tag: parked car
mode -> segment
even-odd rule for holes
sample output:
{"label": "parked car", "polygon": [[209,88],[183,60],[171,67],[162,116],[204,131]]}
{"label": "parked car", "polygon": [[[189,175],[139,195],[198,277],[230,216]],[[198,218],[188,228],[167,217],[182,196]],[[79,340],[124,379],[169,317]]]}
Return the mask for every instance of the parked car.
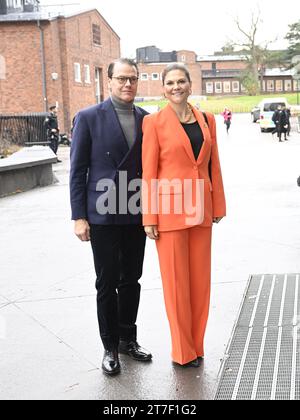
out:
{"label": "parked car", "polygon": [[256,123],[260,118],[260,105],[255,106],[251,111],[251,114],[253,123]]}
{"label": "parked car", "polygon": [[274,113],[278,108],[280,106],[284,106],[289,107],[287,100],[284,98],[269,98],[262,100],[260,104],[259,103],[260,113],[260,120],[259,118],[260,124],[261,132],[264,132],[275,128],[275,125],[272,119]]}
{"label": "parked car", "polygon": [[67,134],[65,133],[61,134],[60,133],[59,140],[59,145],[62,145],[71,146],[71,142]]}

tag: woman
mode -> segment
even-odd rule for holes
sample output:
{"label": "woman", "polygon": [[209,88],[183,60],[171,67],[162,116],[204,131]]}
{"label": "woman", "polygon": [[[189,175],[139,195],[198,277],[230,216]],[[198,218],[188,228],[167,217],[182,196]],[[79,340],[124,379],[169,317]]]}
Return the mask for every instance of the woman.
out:
{"label": "woman", "polygon": [[226,125],[227,133],[229,133],[229,130],[231,126],[232,118],[232,113],[229,108],[225,108],[223,113],[221,115],[223,116],[224,120],[224,124]]}
{"label": "woman", "polygon": [[225,215],[225,200],[216,139],[216,128],[214,116],[210,114],[205,115],[198,111],[187,102],[192,88],[190,75],[186,67],[178,64],[171,64],[163,71],[163,83],[164,95],[169,101],[168,106],[160,112],[145,117],[143,127],[143,222],[147,236],[156,241],[163,284],[165,301],[172,337],[172,358],[175,363],[186,366],[198,367],[204,354],[203,344],[209,309],[211,268],[211,244],[212,222],[218,223]]}

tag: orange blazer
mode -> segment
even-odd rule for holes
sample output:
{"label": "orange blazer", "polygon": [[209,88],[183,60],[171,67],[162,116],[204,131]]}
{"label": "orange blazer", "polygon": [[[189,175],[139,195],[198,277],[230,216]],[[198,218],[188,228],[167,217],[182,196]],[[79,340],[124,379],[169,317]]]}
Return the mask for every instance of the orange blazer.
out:
{"label": "orange blazer", "polygon": [[[203,114],[193,107],[193,111],[203,132],[204,141],[198,160],[196,162],[190,141],[175,112],[169,105],[160,112],[146,116],[143,123],[143,144],[142,148],[143,174],[142,200],[143,206],[143,226],[157,225],[160,232],[184,229],[198,225],[205,227],[211,227],[214,217],[224,217],[226,213],[226,206],[216,135],[216,125],[214,116],[207,112],[209,127],[205,120]],[[191,211],[191,207],[184,205],[191,202],[197,211],[197,217],[194,217]],[[199,203],[199,187],[201,191],[201,196],[203,200]],[[165,189],[164,184],[170,183]],[[166,210],[166,204],[170,200]]]}

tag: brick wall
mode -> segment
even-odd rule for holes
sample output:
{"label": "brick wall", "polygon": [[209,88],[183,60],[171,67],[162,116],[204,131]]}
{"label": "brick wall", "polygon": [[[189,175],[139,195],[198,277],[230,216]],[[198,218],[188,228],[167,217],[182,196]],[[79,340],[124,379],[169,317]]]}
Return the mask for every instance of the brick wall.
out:
{"label": "brick wall", "polygon": [[36,24],[26,23],[14,23],[13,25],[8,23],[0,23],[0,54],[4,57],[6,68],[5,80],[0,80],[0,113],[21,113],[33,111],[39,112],[43,111],[42,82],[42,70],[39,46],[40,40],[39,30]]}
{"label": "brick wall", "polygon": [[[162,80],[161,75],[167,64],[162,63],[152,64],[145,64],[139,63],[140,78],[137,96],[140,97],[159,97],[163,95]],[[190,72],[193,85],[193,95],[202,95],[202,79],[200,66],[196,63],[192,64],[186,64],[186,65]],[[147,74],[147,79],[143,76]],[[157,80],[157,74],[159,77]]]}
{"label": "brick wall", "polygon": [[245,61],[215,61],[211,60],[213,61],[203,61],[199,62],[200,65],[202,70],[212,70],[212,64],[216,62],[216,69],[219,70],[229,70],[233,69],[238,70],[242,70],[246,68],[247,66],[247,62]]}
{"label": "brick wall", "polygon": [[[55,20],[42,22],[42,27],[44,35],[46,71],[47,99],[48,105],[59,103],[59,120],[61,130],[69,132],[73,116],[81,109],[96,103],[95,68],[102,69],[101,92],[103,100],[109,96],[107,74],[107,68],[110,62],[120,57],[120,39],[101,15],[95,10],[67,18],[61,17]],[[43,112],[45,107],[43,92],[42,62],[40,51],[40,32],[36,22],[20,22],[6,23],[0,22],[0,56],[3,56],[6,64],[6,76],[4,80],[0,79],[0,113],[18,113]],[[95,45],[93,41],[92,28],[93,24],[100,26],[101,34],[101,45]],[[81,64],[81,83],[75,82],[74,62]],[[84,79],[84,65],[90,65],[90,83],[86,83]],[[57,80],[52,76],[57,74]]]}

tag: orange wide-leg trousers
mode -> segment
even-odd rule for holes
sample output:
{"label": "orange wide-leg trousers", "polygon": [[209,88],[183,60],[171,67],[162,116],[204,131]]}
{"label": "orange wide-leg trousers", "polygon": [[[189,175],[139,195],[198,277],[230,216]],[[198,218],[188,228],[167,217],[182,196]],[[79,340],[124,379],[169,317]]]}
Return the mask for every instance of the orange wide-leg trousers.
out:
{"label": "orange wide-leg trousers", "polygon": [[212,228],[197,226],[189,229],[167,232],[160,232],[160,236],[156,243],[158,252],[167,314],[170,326],[172,341],[172,357],[173,361],[182,365],[204,356],[204,338],[209,312],[211,281],[211,250]]}

